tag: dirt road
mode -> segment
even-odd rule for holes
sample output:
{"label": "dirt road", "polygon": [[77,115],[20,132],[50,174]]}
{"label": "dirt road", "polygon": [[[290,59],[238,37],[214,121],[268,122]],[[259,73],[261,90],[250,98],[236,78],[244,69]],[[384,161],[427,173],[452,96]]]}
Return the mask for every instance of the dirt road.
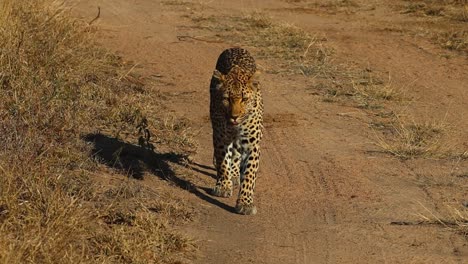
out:
{"label": "dirt road", "polygon": [[[198,196],[183,190],[174,190],[193,202],[200,211],[199,220],[184,229],[199,240],[201,254],[195,263],[464,263],[468,258],[467,240],[449,227],[428,224],[400,225],[391,223],[418,223],[422,216],[444,216],[448,207],[463,209],[461,204],[467,197],[468,178],[459,176],[468,171],[466,162],[415,159],[403,161],[378,152],[374,144],[375,134],[369,127],[369,113],[354,107],[326,102],[310,89],[310,83],[304,76],[263,73],[262,77],[266,114],[266,126],[262,160],[256,193],[258,215],[251,217],[234,214],[235,197],[227,199],[211,197],[203,190],[214,185],[212,163],[211,130],[208,117],[209,97],[208,90],[209,82],[218,54],[232,43],[197,39],[199,30],[188,16],[195,11],[193,5],[201,5],[196,10],[206,15],[263,11],[278,21],[293,23],[314,34],[326,36],[328,45],[335,49],[334,60],[338,63],[349,63],[391,74],[393,86],[403,87],[408,96],[418,100],[404,106],[416,117],[444,118],[456,127],[457,139],[468,138],[468,124],[463,122],[468,116],[468,74],[467,58],[456,54],[450,59],[438,55],[442,50],[427,40],[380,30],[390,23],[405,23],[404,18],[382,7],[355,13],[324,14],[319,10],[297,9],[296,1],[194,1],[106,0],[93,1],[83,0],[75,7],[80,15],[90,21],[101,6],[101,15],[97,22],[101,31],[102,43],[143,67],[148,76],[156,75],[161,92],[168,97],[167,105],[175,115],[189,119],[197,134],[200,151],[194,156],[192,182],[204,195]],[[259,60],[259,65],[267,65],[269,60]]]}

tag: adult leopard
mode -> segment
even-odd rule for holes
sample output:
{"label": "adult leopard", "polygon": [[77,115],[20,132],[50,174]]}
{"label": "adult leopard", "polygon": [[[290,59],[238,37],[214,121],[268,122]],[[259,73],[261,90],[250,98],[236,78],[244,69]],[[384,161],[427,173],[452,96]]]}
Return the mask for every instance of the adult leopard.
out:
{"label": "adult leopard", "polygon": [[255,60],[246,49],[239,48],[231,48],[223,51],[217,60],[216,69],[213,74],[210,87],[210,114],[213,131],[214,162],[218,178],[215,186],[212,190],[213,196],[228,197],[232,195],[233,185],[241,183],[236,206],[236,213],[250,215],[256,214],[257,210],[253,200],[257,172],[259,165],[260,149],[259,145],[262,137],[263,123],[263,101],[259,83],[257,79],[257,72]]}

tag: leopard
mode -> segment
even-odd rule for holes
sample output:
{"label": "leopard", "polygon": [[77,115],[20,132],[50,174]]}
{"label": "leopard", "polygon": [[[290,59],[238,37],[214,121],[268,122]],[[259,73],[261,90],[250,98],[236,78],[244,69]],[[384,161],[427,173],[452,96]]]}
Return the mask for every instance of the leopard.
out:
{"label": "leopard", "polygon": [[254,202],[254,192],[260,159],[260,143],[263,136],[263,106],[263,99],[260,87],[259,74],[255,60],[247,50],[239,47],[225,49],[219,56],[210,82],[210,116],[213,134],[213,161],[217,178],[215,186],[211,190],[211,194],[220,197],[232,197],[233,187],[239,185],[239,191],[236,203],[235,210],[238,214],[247,215],[254,215],[258,212]]}

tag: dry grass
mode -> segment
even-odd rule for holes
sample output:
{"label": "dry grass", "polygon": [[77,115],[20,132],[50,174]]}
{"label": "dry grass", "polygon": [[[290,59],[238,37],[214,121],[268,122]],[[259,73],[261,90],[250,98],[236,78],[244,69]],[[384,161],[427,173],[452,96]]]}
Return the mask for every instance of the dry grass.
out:
{"label": "dry grass", "polygon": [[289,9],[298,12],[310,12],[310,11],[330,14],[343,13],[352,13],[356,11],[360,6],[356,1],[350,0],[325,0],[313,1],[291,0],[287,0],[285,1],[297,7]]}
{"label": "dry grass", "polygon": [[452,207],[447,207],[444,213],[440,213],[438,214],[421,205],[423,208],[424,213],[418,213],[417,216],[422,220],[416,221],[395,221],[390,224],[397,225],[408,225],[412,226],[423,225],[433,225],[442,227],[450,229],[468,239],[468,212],[465,208],[459,209]]}
{"label": "dry grass", "polygon": [[443,145],[440,140],[446,128],[445,124],[436,122],[430,123],[405,123],[397,120],[397,124],[392,126],[392,130],[393,138],[388,141],[381,139],[378,141],[378,145],[386,152],[390,153],[395,156],[404,159],[419,157],[432,157],[439,154]]}
{"label": "dry grass", "polygon": [[379,109],[384,107],[383,104],[389,101],[400,101],[404,99],[404,97],[401,91],[393,86],[389,76],[387,81],[383,81],[373,73],[371,69],[361,70],[355,70],[344,68],[333,72],[333,85],[328,87],[323,101],[332,102],[339,101],[342,97],[350,98],[354,101],[357,107],[365,109]]}
{"label": "dry grass", "polygon": [[339,12],[350,13],[355,11],[359,6],[359,5],[356,1],[350,0],[329,0],[325,1],[313,1],[307,5],[309,7],[318,8],[330,14],[334,14]]}
{"label": "dry grass", "polygon": [[[133,180],[103,185],[96,182],[95,178],[105,173],[99,171],[103,166],[92,156],[91,145],[82,138],[97,131],[108,138],[118,137],[137,143],[137,132],[141,132],[140,145],[149,146],[150,135],[158,135],[160,141],[175,147],[175,153],[182,153],[193,148],[186,125],[159,125],[166,118],[150,113],[159,113],[161,109],[150,87],[143,87],[125,68],[121,60],[94,45],[90,27],[84,23],[69,18],[66,11],[57,2],[43,1],[20,1],[6,0],[1,2],[0,17],[0,140],[0,231],[0,263],[169,263],[183,258],[184,253],[194,251],[193,242],[173,230],[170,223],[174,217],[191,214],[183,212],[182,205],[167,206],[155,205],[150,201],[160,199],[159,194],[143,187]],[[124,177],[128,174],[124,171],[114,171]],[[138,148],[136,144],[126,143],[129,147]],[[154,132],[163,130],[168,136]],[[106,191],[117,187],[120,191]],[[180,124],[175,119],[172,124]]]}
{"label": "dry grass", "polygon": [[405,6],[404,4],[402,13],[409,13],[418,15],[423,16],[435,16],[444,17],[452,20],[464,22],[468,22],[468,1],[464,0],[446,0],[442,1],[430,0],[413,0],[411,1],[405,1],[408,2]]}
{"label": "dry grass", "polygon": [[195,243],[178,232],[172,231],[170,227],[173,222],[187,221],[192,218],[191,212],[187,210],[187,206],[172,197],[167,197],[163,200],[158,193],[154,193],[140,184],[134,182],[124,182],[119,186],[107,190],[102,194],[100,199],[95,202],[95,206],[100,213],[99,217],[110,229],[94,233],[89,242],[93,245],[93,254],[98,262],[125,263],[145,263],[149,261],[159,263],[175,263],[184,259],[184,253],[192,251]]}
{"label": "dry grass", "polygon": [[255,47],[256,57],[261,59],[264,58],[272,59],[277,61],[277,66],[266,70],[272,73],[299,73],[308,76],[316,76],[321,75],[325,72],[328,65],[328,61],[331,50],[325,48],[322,43],[324,39],[310,34],[300,28],[293,25],[282,23],[275,23],[271,17],[261,13],[253,13],[248,15],[228,17],[224,16],[216,17],[210,16],[196,15],[191,17],[194,22],[198,24],[199,27],[213,31],[221,38],[242,46],[250,46]]}
{"label": "dry grass", "polygon": [[384,152],[391,154],[401,159],[424,158],[430,158],[443,159],[447,158],[454,159],[466,159],[466,152],[456,150],[454,146],[450,144],[448,139],[451,127],[442,121],[422,122],[409,122],[402,120],[399,116],[395,115],[393,123],[386,123],[381,127],[388,133],[382,137],[377,136],[377,140],[376,145],[380,147]]}
{"label": "dry grass", "polygon": [[443,47],[452,50],[468,52],[468,32],[466,29],[466,24],[468,21],[468,1],[464,0],[447,0],[443,1],[427,0],[420,0],[416,1],[405,1],[408,3],[406,4],[398,6],[402,13],[414,15],[420,17],[424,17],[428,20],[421,26],[419,30],[416,30],[418,35],[427,36]]}
{"label": "dry grass", "polygon": [[468,50],[468,31],[464,30],[460,30],[462,31],[449,31],[437,33],[433,36],[433,39],[443,47],[448,49],[450,50],[463,51],[467,52]]}
{"label": "dry grass", "polygon": [[258,56],[261,58],[274,58],[286,62],[282,66],[297,73],[301,73],[307,76],[314,76],[323,75],[327,68],[327,65],[331,51],[322,45],[323,40],[293,25],[280,23],[274,23],[270,17],[260,13],[255,13],[240,18],[240,27],[239,32],[244,32],[243,40],[248,45],[259,48]]}
{"label": "dry grass", "polygon": [[447,209],[443,216],[439,216],[429,210],[425,208],[426,213],[420,213],[419,215],[423,221],[420,223],[425,224],[438,225],[452,229],[463,236],[468,240],[468,211],[466,208],[460,209],[453,207],[447,207]]}
{"label": "dry grass", "polygon": [[168,6],[172,6],[187,7],[191,7],[196,6],[196,3],[182,0],[164,0],[166,1],[161,1],[161,4]]}

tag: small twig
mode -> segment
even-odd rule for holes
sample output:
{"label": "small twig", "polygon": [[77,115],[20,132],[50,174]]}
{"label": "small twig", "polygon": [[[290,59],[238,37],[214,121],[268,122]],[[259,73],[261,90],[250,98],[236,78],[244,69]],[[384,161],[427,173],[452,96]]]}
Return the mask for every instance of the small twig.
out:
{"label": "small twig", "polygon": [[88,25],[90,25],[96,21],[96,20],[100,18],[100,15],[101,9],[98,5],[98,11],[97,16],[88,23]]}
{"label": "small twig", "polygon": [[224,41],[216,40],[206,40],[196,37],[185,35],[178,35],[177,37],[179,41],[184,41],[188,39],[192,39],[194,40],[201,41],[209,43],[224,43]]}
{"label": "small twig", "polygon": [[459,221],[450,221],[437,219],[433,221],[428,220],[422,221],[394,221],[390,222],[390,225],[410,226],[425,225],[439,226],[448,227],[455,227],[460,225],[461,224],[467,224],[468,222],[468,221],[463,220]]}
{"label": "small twig", "polygon": [[117,79],[120,81],[124,78],[126,78],[139,64],[140,63],[136,63],[135,65],[134,63],[134,67],[133,65],[128,72]]}
{"label": "small twig", "polygon": [[309,51],[310,47],[316,43],[316,39],[315,38],[312,40],[311,41],[307,47],[305,51],[301,57],[304,58],[305,58],[307,54]]}
{"label": "small twig", "polygon": [[396,225],[407,226],[420,225],[424,223],[423,221],[413,221],[415,222],[411,221],[393,221],[389,223],[392,225]]}

